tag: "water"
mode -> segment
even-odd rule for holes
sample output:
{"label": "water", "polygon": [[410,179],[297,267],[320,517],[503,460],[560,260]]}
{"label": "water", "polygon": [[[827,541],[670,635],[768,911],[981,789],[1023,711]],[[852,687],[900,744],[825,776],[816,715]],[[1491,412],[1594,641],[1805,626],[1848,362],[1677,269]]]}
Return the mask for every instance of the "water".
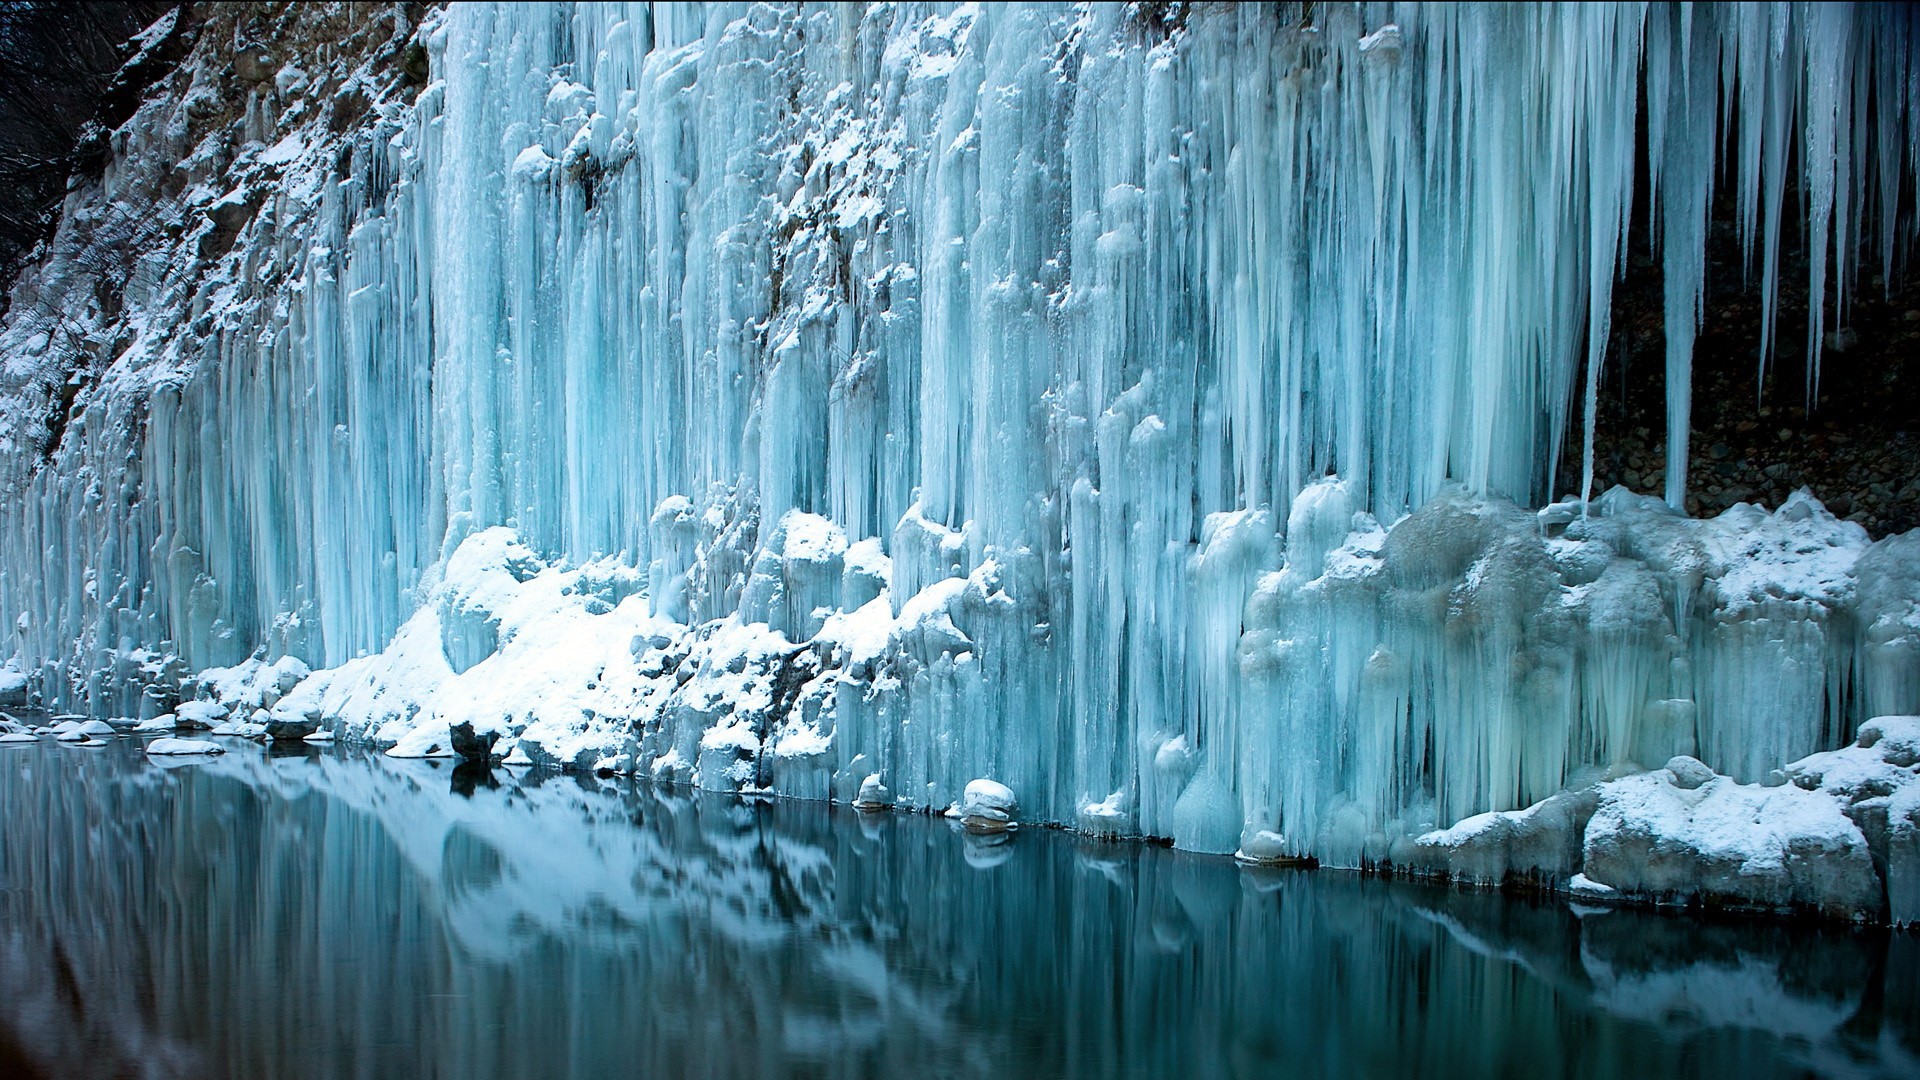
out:
{"label": "water", "polygon": [[1289,1075],[1916,1075],[1920,1049],[1920,938],[1875,931],[1722,923],[1382,882],[1339,872],[1263,871],[1163,849],[1030,829],[996,844],[938,821],[558,776],[540,777],[335,751],[281,755],[232,739],[223,758],[160,766],[125,739],[96,750],[45,743],[0,749],[0,1074],[72,1077],[678,1077],[1193,1077]]}

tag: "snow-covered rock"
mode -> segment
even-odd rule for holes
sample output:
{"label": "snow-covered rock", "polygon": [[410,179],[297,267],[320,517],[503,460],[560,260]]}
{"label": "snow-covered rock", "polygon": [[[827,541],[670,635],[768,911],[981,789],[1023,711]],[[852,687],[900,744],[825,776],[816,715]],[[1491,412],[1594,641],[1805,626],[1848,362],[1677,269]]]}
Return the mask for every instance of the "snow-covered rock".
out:
{"label": "snow-covered rock", "polygon": [[1306,861],[1295,846],[1283,834],[1270,830],[1262,829],[1253,831],[1242,839],[1240,846],[1234,853],[1234,858],[1239,862],[1256,865],[1283,865]]}
{"label": "snow-covered rock", "polygon": [[15,744],[36,743],[40,741],[40,737],[30,732],[7,732],[0,735],[0,744]]}
{"label": "snow-covered rock", "polygon": [[1115,792],[1103,800],[1084,804],[1077,815],[1076,824],[1081,831],[1090,835],[1113,838],[1132,836],[1137,834],[1133,816],[1129,810],[1124,792]]}
{"label": "snow-covered rock", "polygon": [[965,787],[962,798],[952,812],[968,829],[985,832],[1006,830],[1015,826],[1018,814],[1018,803],[1013,791],[1004,784],[985,778],[971,780]]}
{"label": "snow-covered rock", "polygon": [[148,755],[159,756],[219,755],[227,752],[220,745],[211,741],[179,738],[159,738],[148,743],[144,749]]}
{"label": "snow-covered rock", "polygon": [[1542,884],[1564,881],[1581,866],[1583,836],[1600,798],[1595,787],[1590,786],[1559,793],[1521,810],[1485,813],[1464,819],[1449,828],[1422,834],[1409,846],[1405,861],[1411,870],[1427,873],[1442,873],[1457,882],[1493,886],[1515,878]]}
{"label": "snow-covered rock", "polygon": [[1661,901],[1699,900],[1707,903],[1779,909],[1807,908],[1844,916],[1867,916],[1880,910],[1883,891],[1864,835],[1831,796],[1792,786],[1766,787],[1719,776],[1698,783],[1691,767],[1679,775],[1665,769],[1620,779],[1599,786],[1598,804],[1586,829],[1581,870],[1586,878],[1624,894]]}
{"label": "snow-covered rock", "polygon": [[1783,774],[1793,786],[1832,797],[1862,832],[1884,881],[1890,921],[1902,925],[1920,923],[1920,716],[1880,716],[1860,726],[1855,743],[1837,750],[1813,755],[1788,765]]}
{"label": "snow-covered rock", "polygon": [[1766,784],[1740,784],[1689,755],[1675,755],[1662,769],[1641,773],[1616,767],[1611,779],[1567,790],[1524,809],[1480,814],[1420,836],[1405,847],[1400,869],[1445,875],[1456,881],[1486,885],[1521,879],[1590,899],[1641,903],[1690,902],[1776,909],[1807,908],[1852,918],[1885,918],[1900,925],[1920,918],[1920,717],[1886,716],[1862,724],[1856,742],[1839,750],[1814,754],[1777,769]]}
{"label": "snow-covered rock", "polygon": [[282,656],[270,662],[258,655],[230,667],[204,669],[191,681],[208,699],[219,702],[231,712],[247,714],[262,708],[270,708],[312,671],[307,664],[294,656]]}
{"label": "snow-covered rock", "polygon": [[203,700],[184,701],[176,707],[173,714],[178,727],[186,729],[209,729],[225,720],[229,711],[227,707],[216,702]]}
{"label": "snow-covered rock", "polygon": [[893,803],[893,794],[882,781],[880,774],[874,773],[864,778],[853,802],[854,809],[866,811],[875,811],[890,808]]}
{"label": "snow-covered rock", "polygon": [[24,706],[29,703],[29,680],[10,660],[0,666],[0,707],[13,707]]}

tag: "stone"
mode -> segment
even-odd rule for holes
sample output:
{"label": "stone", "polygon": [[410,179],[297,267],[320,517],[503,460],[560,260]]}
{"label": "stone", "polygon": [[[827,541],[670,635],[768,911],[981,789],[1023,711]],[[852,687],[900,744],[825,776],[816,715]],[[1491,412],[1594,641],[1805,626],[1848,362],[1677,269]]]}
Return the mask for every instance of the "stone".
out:
{"label": "stone", "polygon": [[867,776],[863,781],[853,803],[855,810],[872,812],[887,809],[893,805],[892,793],[881,780],[880,774],[875,773]]}
{"label": "stone", "polygon": [[316,716],[277,714],[271,714],[266,722],[266,734],[274,741],[302,741],[319,730],[320,722]]}
{"label": "stone", "polygon": [[244,83],[251,84],[259,84],[270,79],[276,74],[277,68],[271,54],[259,46],[249,44],[239,47],[236,51],[233,63],[233,70],[236,77]]}
{"label": "stone", "polygon": [[491,759],[493,749],[499,737],[499,731],[476,732],[471,722],[462,722],[448,727],[450,744],[454,752],[462,758],[471,761],[487,761]]}
{"label": "stone", "polygon": [[1565,882],[1581,865],[1582,836],[1599,800],[1595,786],[1561,792],[1522,810],[1489,812],[1465,819],[1450,828],[1428,833],[1414,839],[1408,861],[1417,873],[1442,874],[1463,884],[1496,885],[1511,879]]}
{"label": "stone", "polygon": [[971,780],[965,787],[962,799],[957,808],[957,816],[968,829],[978,831],[1000,831],[1015,827],[1019,806],[1012,790],[1003,784],[986,778]]}
{"label": "stone", "polygon": [[1697,789],[1713,779],[1717,776],[1712,769],[1696,758],[1684,755],[1679,755],[1670,759],[1665,766],[1666,771],[1670,774],[1672,783],[1677,787],[1689,790]]}
{"label": "stone", "polygon": [[1717,776],[1695,788],[1679,787],[1668,769],[1624,778],[1599,786],[1599,803],[1586,829],[1581,870],[1589,879],[1617,889],[1626,898],[1653,902],[1695,901],[1715,905],[1775,910],[1811,909],[1839,917],[1864,918],[1879,913],[1885,898],[1866,838],[1831,795],[1791,785],[1768,788]]}

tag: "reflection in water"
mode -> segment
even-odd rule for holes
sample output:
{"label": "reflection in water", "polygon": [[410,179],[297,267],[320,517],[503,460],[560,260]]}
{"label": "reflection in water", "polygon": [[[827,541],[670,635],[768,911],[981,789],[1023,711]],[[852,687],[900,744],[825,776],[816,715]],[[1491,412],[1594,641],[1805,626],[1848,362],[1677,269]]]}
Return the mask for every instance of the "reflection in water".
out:
{"label": "reflection in water", "polygon": [[1913,1074],[1920,1064],[1920,943],[1911,935],[1702,922],[1401,886],[1331,872],[1259,871],[1143,845],[1094,843],[1051,831],[976,838],[924,817],[864,816],[813,804],[767,803],[571,777],[541,778],[342,753],[277,757],[235,740],[224,758],[156,766],[126,740],[103,751],[39,745],[0,754],[0,1068],[53,1076],[670,1077],[1458,1075]]}

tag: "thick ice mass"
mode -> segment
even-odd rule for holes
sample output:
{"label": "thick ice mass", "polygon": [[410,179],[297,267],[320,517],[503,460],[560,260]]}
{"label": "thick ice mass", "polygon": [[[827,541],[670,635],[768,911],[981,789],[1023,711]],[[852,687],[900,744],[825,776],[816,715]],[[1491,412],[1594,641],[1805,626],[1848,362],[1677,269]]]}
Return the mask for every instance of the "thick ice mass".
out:
{"label": "thick ice mass", "polygon": [[[1655,498],[1554,472],[1568,430],[1591,432],[1611,298],[1636,200],[1653,209],[1664,272],[1670,462],[1683,463],[1710,193],[1729,183],[1771,320],[1785,236],[1806,230],[1813,295],[1845,299],[1864,257],[1910,251],[1917,100],[1911,23],[1885,8],[1772,5],[1318,5],[1304,27],[1255,6],[1199,6],[1163,41],[1129,21],[1128,6],[464,5],[420,28],[433,80],[405,93],[380,63],[304,56],[260,81],[229,128],[196,126],[221,87],[218,51],[205,44],[118,134],[105,177],[76,193],[50,255],[23,277],[15,304],[92,290],[78,238],[116,208],[158,201],[184,225],[126,283],[119,307],[75,311],[93,350],[81,370],[43,326],[16,315],[0,331],[0,615],[16,634],[0,697],[28,677],[52,701],[292,739],[320,729],[416,756],[471,754],[802,796],[939,810],[985,776],[1018,793],[1020,816],[1265,860],[1403,861],[1440,826],[1499,834],[1497,865],[1565,881],[1581,854],[1544,821],[1611,813],[1607,784],[1684,755],[1732,791],[1842,742],[1867,717],[1920,711],[1920,535],[1870,540],[1809,496],[1690,521],[1678,463]],[[1636,191],[1635,146],[1645,137],[1649,185]]]}

